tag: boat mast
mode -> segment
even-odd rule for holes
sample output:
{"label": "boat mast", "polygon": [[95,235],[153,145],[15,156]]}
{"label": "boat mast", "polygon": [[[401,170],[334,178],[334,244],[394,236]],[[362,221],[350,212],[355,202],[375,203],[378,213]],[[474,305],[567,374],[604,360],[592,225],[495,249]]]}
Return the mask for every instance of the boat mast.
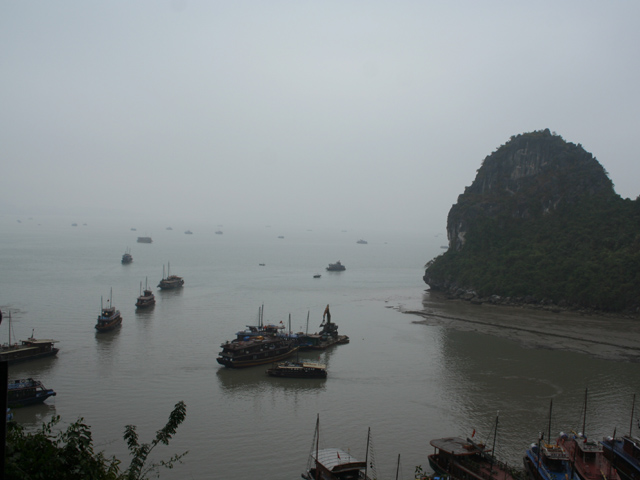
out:
{"label": "boat mast", "polygon": [[370,436],[370,426],[368,430],[367,443],[365,457],[365,467],[364,478],[365,480],[369,477],[367,477],[368,461],[369,448]]}
{"label": "boat mast", "polygon": [[310,310],[308,310],[308,313],[306,327],[306,333],[308,336],[308,330],[309,320]]}
{"label": "boat mast", "polygon": [[634,411],[635,403],[635,393],[633,396],[632,406],[631,415],[630,427],[629,434],[630,438],[632,436],[633,422]]}
{"label": "boat mast", "polygon": [[9,309],[9,347],[11,347],[11,313]]}
{"label": "boat mast", "polygon": [[319,461],[318,457],[319,453],[319,414],[317,415],[316,430],[316,447],[315,464],[316,462],[315,474],[316,480],[320,479],[319,478]]}
{"label": "boat mast", "polygon": [[400,454],[398,454],[398,459],[397,464],[396,475],[395,480],[398,480],[399,471],[400,467]]}
{"label": "boat mast", "polygon": [[587,398],[588,388],[585,389],[584,409],[583,416],[582,434],[586,439],[585,427],[586,429],[586,418],[587,402]]}
{"label": "boat mast", "polygon": [[495,449],[497,434],[498,425],[499,417],[499,411],[496,416],[494,431],[493,445],[492,446],[490,464],[490,471],[492,470],[495,457]]}

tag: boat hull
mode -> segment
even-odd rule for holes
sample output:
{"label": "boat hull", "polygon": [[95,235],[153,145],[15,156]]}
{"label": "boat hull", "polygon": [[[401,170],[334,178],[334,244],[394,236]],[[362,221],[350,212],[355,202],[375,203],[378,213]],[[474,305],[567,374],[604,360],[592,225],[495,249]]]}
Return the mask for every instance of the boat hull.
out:
{"label": "boat hull", "polygon": [[268,364],[289,358],[298,351],[298,347],[294,347],[284,352],[274,355],[255,358],[232,358],[221,355],[217,359],[218,363],[228,368],[243,368]]}
{"label": "boat hull", "polygon": [[269,376],[287,378],[316,378],[323,379],[327,377],[327,372],[325,367],[317,367],[300,364],[291,363],[287,362],[288,363],[277,365],[266,370],[266,372]]}
{"label": "boat hull", "polygon": [[30,353],[17,350],[9,351],[3,351],[0,355],[0,361],[8,362],[9,365],[30,361],[57,355],[59,348],[52,347],[50,351],[41,352],[35,353]]}

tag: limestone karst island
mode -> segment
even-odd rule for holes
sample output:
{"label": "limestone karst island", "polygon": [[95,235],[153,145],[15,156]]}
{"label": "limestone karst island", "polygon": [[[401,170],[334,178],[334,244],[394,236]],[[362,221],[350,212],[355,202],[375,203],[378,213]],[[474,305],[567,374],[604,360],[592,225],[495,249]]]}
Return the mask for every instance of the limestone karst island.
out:
{"label": "limestone karst island", "polygon": [[474,302],[530,304],[547,308],[586,309],[606,312],[637,313],[640,309],[640,201],[620,198],[604,168],[592,154],[547,129],[515,136],[484,159],[471,186],[467,187],[450,210],[447,221],[448,251],[427,263],[424,280],[432,290]]}

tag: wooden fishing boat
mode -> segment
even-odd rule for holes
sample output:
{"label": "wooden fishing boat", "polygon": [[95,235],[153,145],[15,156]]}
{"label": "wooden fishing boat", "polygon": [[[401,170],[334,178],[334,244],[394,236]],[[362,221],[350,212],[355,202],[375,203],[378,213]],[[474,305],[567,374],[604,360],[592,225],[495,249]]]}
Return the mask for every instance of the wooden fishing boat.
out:
{"label": "wooden fishing boat", "polygon": [[140,284],[140,294],[137,299],[135,306],[138,308],[146,308],[153,307],[156,302],[155,297],[152,291],[148,288],[147,283],[147,279],[145,279],[145,288],[143,292],[142,287],[142,281]]}
{"label": "wooden fishing boat", "polygon": [[48,398],[57,394],[54,390],[45,388],[41,381],[30,378],[11,381],[8,382],[8,395],[7,400],[9,408],[17,408],[42,403]]}
{"label": "wooden fishing boat", "polygon": [[[9,310],[8,315],[9,340],[7,344],[0,345],[0,361],[6,361],[10,365],[26,361],[38,359],[50,356],[55,356],[60,350],[53,345],[59,341],[51,339],[38,339],[34,338],[34,330],[31,335],[27,340],[21,340],[20,345],[12,340],[12,324],[11,313]],[[2,318],[2,312],[0,312],[0,322]]]}
{"label": "wooden fishing boat", "polygon": [[103,307],[103,301],[101,296],[101,309],[95,327],[98,333],[108,332],[120,327],[122,323],[122,318],[120,314],[120,311],[115,308],[112,303],[112,291],[111,289],[110,297],[107,301],[107,306]]}
{"label": "wooden fishing boat", "polygon": [[[428,459],[431,467],[436,473],[449,476],[455,479],[468,480],[522,480],[524,476],[523,472],[496,459],[493,453],[493,449],[480,442],[476,442],[470,438],[465,439],[458,437],[447,437],[432,440],[430,443],[435,449],[433,454],[429,455]],[[494,446],[497,433],[498,418],[496,418],[494,437]]]}
{"label": "wooden fishing boat", "polygon": [[168,270],[167,277],[164,276],[165,274],[164,265],[163,268],[163,279],[158,283],[158,288],[165,290],[170,289],[174,289],[182,287],[184,284],[184,279],[178,276],[170,274],[170,265],[168,262]]}
{"label": "wooden fishing boat", "polygon": [[584,410],[582,432],[578,433],[573,432],[569,434],[562,433],[556,442],[565,450],[572,465],[572,471],[575,471],[581,480],[621,480],[617,470],[604,455],[603,446],[600,442],[588,439],[585,432],[586,422],[587,398],[587,390],[585,390]]}
{"label": "wooden fishing boat", "polygon": [[[550,444],[543,441],[544,435],[541,435],[537,443],[532,444],[526,451],[523,461],[525,469],[532,480],[577,480],[577,477],[573,471],[569,458],[563,448],[557,444]],[[548,434],[547,438],[551,438],[551,426],[552,408],[553,404],[551,400],[550,404]]]}
{"label": "wooden fishing boat", "polygon": [[319,448],[319,415],[318,417],[315,432],[312,451],[310,452],[306,470],[300,475],[306,480],[370,480],[379,478],[376,469],[375,463],[369,459],[370,442],[371,430],[368,431],[365,460],[361,461],[339,448]]}
{"label": "wooden fishing boat", "polygon": [[612,437],[605,437],[602,442],[604,456],[614,465],[621,477],[625,480],[640,480],[640,437],[633,435],[635,396],[634,394],[632,403],[631,416],[631,420],[629,430],[629,434],[621,437],[616,437],[615,429]]}

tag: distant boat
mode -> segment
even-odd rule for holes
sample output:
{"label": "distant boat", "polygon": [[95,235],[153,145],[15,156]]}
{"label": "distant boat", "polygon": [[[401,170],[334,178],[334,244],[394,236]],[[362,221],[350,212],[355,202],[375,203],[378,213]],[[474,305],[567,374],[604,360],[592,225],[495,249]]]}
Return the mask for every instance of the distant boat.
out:
{"label": "distant boat", "polygon": [[368,242],[362,239],[359,240],[355,243],[360,244],[368,244]]}
{"label": "distant boat", "polygon": [[194,233],[193,232],[189,230],[187,230],[183,233],[190,235]]}
{"label": "distant boat", "polygon": [[337,263],[331,264],[330,262],[329,266],[325,269],[328,271],[342,271],[346,270],[346,267],[339,261],[335,262]]}
{"label": "distant boat", "polygon": [[136,228],[132,228],[129,230],[133,231],[137,231],[137,229]]}
{"label": "distant boat", "polygon": [[279,239],[284,239],[284,236],[280,235],[282,236],[278,236]]}
{"label": "distant boat", "polygon": [[133,258],[130,252],[130,249],[127,249],[125,253],[123,255],[121,261],[122,264],[128,264],[132,262],[133,260]]}
{"label": "distant boat", "polygon": [[313,278],[321,278],[321,274],[315,274],[314,273]]}
{"label": "distant boat", "polygon": [[265,263],[260,263],[259,266],[265,266]]}
{"label": "distant boat", "polygon": [[175,275],[170,275],[170,265],[168,262],[168,272],[167,277],[164,276],[165,272],[163,265],[163,278],[159,283],[157,287],[164,290],[171,289],[175,289],[183,286],[184,282],[183,278]]}
{"label": "distant boat", "polygon": [[171,228],[170,226],[165,229],[170,231],[173,230],[172,227]]}
{"label": "distant boat", "polygon": [[223,233],[223,231],[219,230],[215,231],[215,234],[220,235],[224,234]]}
{"label": "distant boat", "polygon": [[138,237],[137,240],[138,243],[152,243],[152,238],[150,237]]}
{"label": "distant boat", "polygon": [[[343,344],[348,344],[350,341],[348,335],[338,335],[338,325],[331,321],[331,315],[328,304],[324,311],[322,321],[320,325],[322,328],[318,333],[302,333],[298,334],[298,342],[301,350],[324,350],[334,345]],[[309,313],[307,319],[307,330],[308,332]]]}
{"label": "distant boat", "polygon": [[9,408],[17,408],[42,403],[48,398],[57,395],[55,391],[44,387],[41,381],[38,381],[31,378],[18,380],[8,382],[8,397],[7,399]]}
{"label": "distant boat", "polygon": [[145,288],[143,293],[142,288],[142,282],[140,282],[140,294],[136,302],[135,306],[138,308],[148,308],[154,306],[156,302],[155,297],[152,291],[148,289],[147,284],[147,279],[145,279]]}
{"label": "distant boat", "polygon": [[103,302],[101,297],[101,309],[95,327],[98,333],[102,333],[110,331],[120,327],[122,322],[122,318],[119,311],[112,305],[112,291],[111,289],[110,297],[107,303],[107,307],[103,307]]}
{"label": "distant boat", "polygon": [[76,223],[72,223],[73,228],[74,227],[77,227],[79,225]]}
{"label": "distant boat", "polygon": [[[11,333],[12,329],[11,320],[11,312],[9,312],[8,320],[9,336],[9,343],[4,345],[0,346],[0,361],[6,361],[10,365],[21,362],[31,360],[38,359],[49,356],[54,356],[58,353],[59,349],[53,346],[58,340],[46,339],[39,339],[34,338],[33,330],[30,338],[21,341],[21,344],[16,343],[12,343]],[[0,312],[0,321],[2,318],[2,312]]]}

